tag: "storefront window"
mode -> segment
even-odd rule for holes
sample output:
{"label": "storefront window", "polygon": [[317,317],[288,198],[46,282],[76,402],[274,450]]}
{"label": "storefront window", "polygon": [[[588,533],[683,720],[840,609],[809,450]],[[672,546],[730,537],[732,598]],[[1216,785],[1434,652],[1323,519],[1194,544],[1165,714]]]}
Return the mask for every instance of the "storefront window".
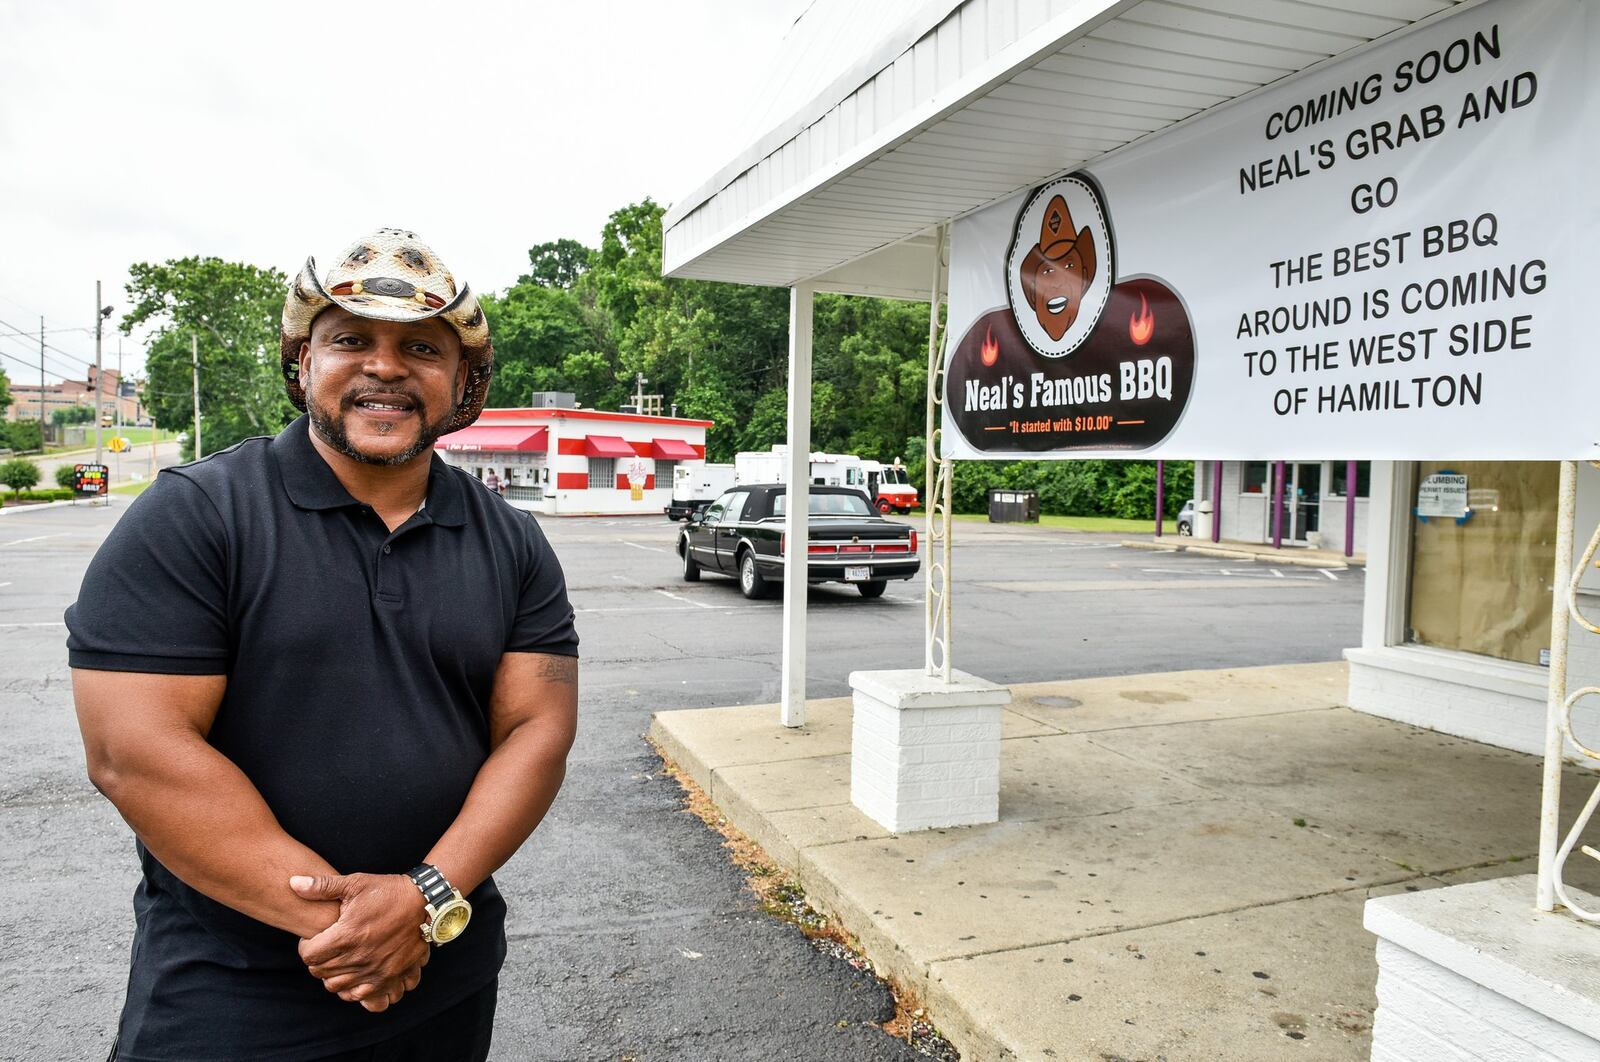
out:
{"label": "storefront window", "polygon": [[[1346,496],[1346,482],[1348,467],[1347,461],[1334,461],[1332,464],[1331,495],[1341,497]],[[1360,498],[1369,498],[1370,470],[1370,461],[1361,461],[1356,463],[1356,496]]]}
{"label": "storefront window", "polygon": [[[1540,650],[1549,647],[1552,579],[1559,465],[1546,462],[1419,462],[1411,501],[1413,538],[1408,625],[1410,642],[1538,665]],[[1430,515],[1425,522],[1416,512],[1419,506],[1425,510],[1464,510],[1462,517]],[[1462,484],[1452,476],[1449,489],[1439,487],[1449,474],[1465,478],[1465,498],[1460,495]]]}
{"label": "storefront window", "polygon": [[1241,493],[1271,493],[1272,462],[1246,462],[1243,467],[1243,479],[1241,485]]}
{"label": "storefront window", "polygon": [[616,485],[615,458],[590,457],[588,464],[588,488],[593,489],[614,489]]}

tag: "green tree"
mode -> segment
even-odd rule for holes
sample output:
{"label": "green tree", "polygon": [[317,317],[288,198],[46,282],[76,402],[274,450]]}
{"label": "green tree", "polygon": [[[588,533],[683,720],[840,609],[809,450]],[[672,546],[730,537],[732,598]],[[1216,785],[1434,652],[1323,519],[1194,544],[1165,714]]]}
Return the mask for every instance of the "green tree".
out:
{"label": "green tree", "polygon": [[0,482],[11,488],[15,497],[22,491],[32,488],[39,482],[40,474],[38,465],[33,461],[21,458],[13,458],[0,464]]}
{"label": "green tree", "polygon": [[132,308],[120,323],[125,334],[146,323],[156,326],[147,355],[146,400],[157,426],[191,431],[190,442],[185,443],[185,456],[192,456],[191,340],[199,340],[201,430],[206,452],[215,452],[250,436],[275,434],[294,418],[296,411],[285,395],[279,362],[279,325],[287,280],[281,272],[212,257],[190,257],[157,264],[142,262],[131,265],[127,293]]}
{"label": "green tree", "polygon": [[[564,377],[562,367],[566,358],[594,343],[594,331],[577,296],[570,290],[537,285],[525,279],[499,295],[481,299],[494,342],[496,367],[487,404],[494,406],[526,406],[533,391],[581,390]],[[580,400],[592,405],[595,399],[580,393]]]}
{"label": "green tree", "polygon": [[0,407],[9,406],[12,400],[11,396],[9,379],[4,370],[0,370]]}
{"label": "green tree", "polygon": [[565,238],[536,245],[529,250],[530,272],[522,276],[518,283],[550,288],[571,289],[588,269],[593,251],[577,241]]}
{"label": "green tree", "polygon": [[54,479],[58,488],[65,489],[72,489],[76,472],[72,464],[57,465],[54,475]]}
{"label": "green tree", "polygon": [[52,410],[50,416],[51,422],[57,426],[61,426],[90,423],[94,417],[94,409],[90,406],[82,406],[74,405]]}

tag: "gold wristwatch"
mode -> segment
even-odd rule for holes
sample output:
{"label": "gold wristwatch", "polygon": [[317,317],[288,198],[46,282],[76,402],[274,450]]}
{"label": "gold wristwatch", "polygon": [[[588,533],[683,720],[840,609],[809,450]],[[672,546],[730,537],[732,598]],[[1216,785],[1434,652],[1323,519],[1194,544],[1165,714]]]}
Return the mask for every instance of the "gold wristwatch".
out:
{"label": "gold wristwatch", "polygon": [[441,945],[460,937],[470,921],[472,909],[470,903],[445,878],[437,868],[429,864],[424,864],[408,872],[409,877],[422,893],[430,920],[420,925],[423,938],[430,944]]}

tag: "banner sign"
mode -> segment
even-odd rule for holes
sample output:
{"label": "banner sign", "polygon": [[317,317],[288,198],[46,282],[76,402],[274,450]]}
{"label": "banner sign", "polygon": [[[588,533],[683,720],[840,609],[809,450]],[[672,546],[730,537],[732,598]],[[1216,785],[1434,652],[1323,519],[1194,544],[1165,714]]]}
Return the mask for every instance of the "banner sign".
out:
{"label": "banner sign", "polygon": [[1589,309],[1600,302],[1600,181],[1600,6],[1577,0],[1491,0],[1288,80],[953,223],[943,424],[946,453],[956,458],[1155,457],[1217,459],[1580,459],[1600,457],[1600,345]]}

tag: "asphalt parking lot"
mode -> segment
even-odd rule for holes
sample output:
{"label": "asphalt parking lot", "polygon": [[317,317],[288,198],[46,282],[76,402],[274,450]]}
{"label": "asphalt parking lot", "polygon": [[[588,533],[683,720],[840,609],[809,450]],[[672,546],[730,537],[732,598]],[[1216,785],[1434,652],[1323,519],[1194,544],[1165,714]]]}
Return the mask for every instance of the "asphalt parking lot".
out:
{"label": "asphalt parking lot", "polygon": [[[710,831],[682,811],[682,796],[641,737],[656,709],[775,701],[780,673],[781,600],[745,601],[730,578],[684,584],[672,549],[676,527],[660,518],[548,519],[542,523],[564,564],[583,642],[581,726],[566,785],[545,825],[497,877],[511,905],[511,954],[502,977],[495,1057],[509,1059],[902,1059],[916,1056],[876,1028],[892,1010],[882,986],[809,946],[795,929],[760,912]],[[136,871],[128,829],[83,778],[60,621],[92,553],[122,510],[120,505],[0,515],[0,741],[0,863],[15,895],[33,898],[0,910],[0,1059],[103,1058],[122,995]],[[1113,537],[959,523],[955,552],[955,666],[1000,682],[1334,659],[1359,637],[1360,570],[1330,572],[1123,550]],[[921,660],[921,580],[892,584],[884,598],[868,602],[847,587],[819,587],[810,593],[808,681],[814,697],[843,695],[850,670],[917,666]]]}

